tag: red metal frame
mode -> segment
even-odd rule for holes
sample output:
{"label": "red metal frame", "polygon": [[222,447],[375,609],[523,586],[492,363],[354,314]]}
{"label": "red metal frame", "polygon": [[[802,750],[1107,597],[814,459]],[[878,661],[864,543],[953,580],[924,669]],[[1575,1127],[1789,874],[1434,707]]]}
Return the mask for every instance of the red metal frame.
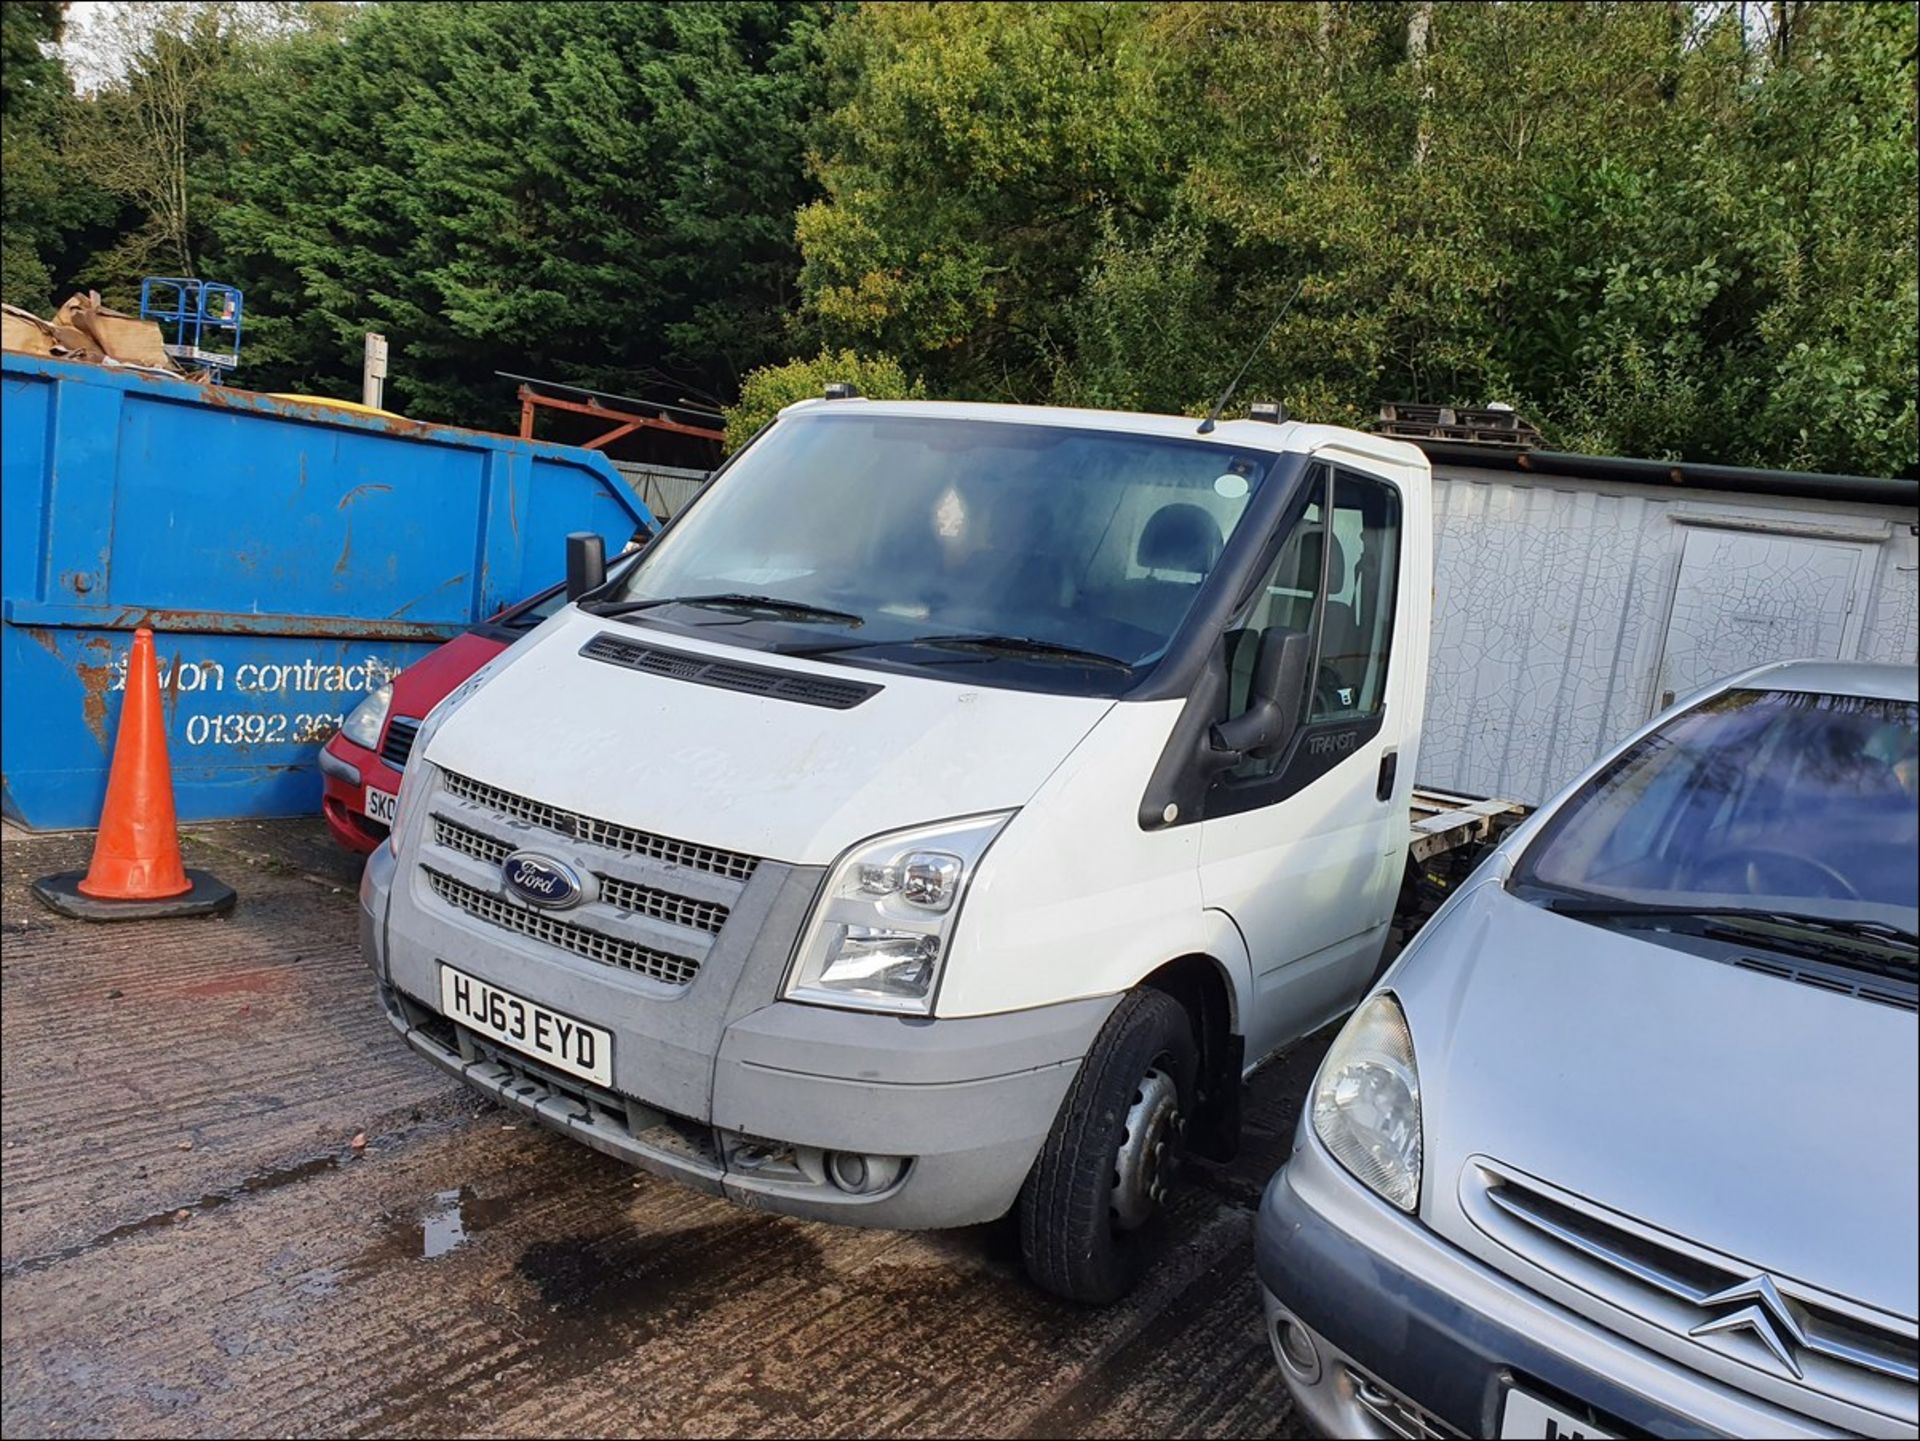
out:
{"label": "red metal frame", "polygon": [[545,408],[603,418],[617,422],[611,429],[582,445],[588,449],[602,449],[613,442],[642,429],[656,429],[717,442],[724,441],[724,430],[698,426],[666,418],[662,415],[641,415],[606,405],[597,400],[573,401],[542,394],[523,384],[517,390],[521,405],[520,438],[533,439],[535,409]]}

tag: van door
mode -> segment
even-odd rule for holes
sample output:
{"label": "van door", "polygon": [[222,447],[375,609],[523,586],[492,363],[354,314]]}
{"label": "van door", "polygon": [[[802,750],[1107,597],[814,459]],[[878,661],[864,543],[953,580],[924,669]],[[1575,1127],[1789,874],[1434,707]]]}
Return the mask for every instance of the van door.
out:
{"label": "van door", "polygon": [[1253,660],[1263,633],[1274,626],[1308,631],[1313,655],[1301,704],[1302,724],[1282,754],[1250,757],[1212,782],[1201,824],[1201,874],[1204,905],[1226,912],[1239,928],[1253,959],[1255,1012],[1244,1018],[1249,1061],[1314,1029],[1350,1006],[1373,974],[1397,894],[1412,774],[1399,765],[1400,726],[1420,708],[1393,700],[1425,677],[1409,674],[1419,648],[1394,644],[1419,607],[1402,574],[1410,501],[1400,481],[1323,464],[1308,478],[1310,500],[1227,638],[1230,674],[1227,718],[1246,710]]}

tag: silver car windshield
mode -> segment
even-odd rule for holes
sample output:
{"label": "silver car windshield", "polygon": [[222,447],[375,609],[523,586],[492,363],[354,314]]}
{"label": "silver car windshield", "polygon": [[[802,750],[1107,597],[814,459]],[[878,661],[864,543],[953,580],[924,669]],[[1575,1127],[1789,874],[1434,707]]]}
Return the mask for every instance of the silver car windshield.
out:
{"label": "silver car windshield", "polygon": [[[844,411],[789,416],[768,432],[648,550],[631,575],[599,601],[598,610],[670,618],[674,625],[714,626],[732,642],[862,658],[884,654],[890,664],[951,665],[964,648],[971,679],[998,665],[1045,666],[1063,688],[1112,687],[1163,655],[1275,460],[1273,452],[1120,431],[993,421],[969,417],[874,415],[850,401]],[[978,645],[983,637],[1040,646]]]}
{"label": "silver car windshield", "polygon": [[1646,905],[1763,908],[1879,923],[1915,932],[1920,885],[1920,708],[1911,702],[1846,695],[1736,689],[1711,699],[1637,742],[1563,807],[1524,854],[1515,880],[1581,896],[1614,898]]}

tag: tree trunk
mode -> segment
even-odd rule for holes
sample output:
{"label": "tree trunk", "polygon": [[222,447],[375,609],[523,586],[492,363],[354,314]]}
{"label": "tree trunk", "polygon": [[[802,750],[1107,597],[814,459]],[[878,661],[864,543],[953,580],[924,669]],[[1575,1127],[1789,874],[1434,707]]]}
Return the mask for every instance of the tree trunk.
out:
{"label": "tree trunk", "polygon": [[1431,0],[1422,0],[1414,8],[1408,21],[1407,52],[1415,75],[1421,82],[1413,157],[1413,164],[1417,167],[1424,164],[1430,144],[1430,127],[1429,112],[1434,93],[1432,85],[1426,78],[1434,6]]}

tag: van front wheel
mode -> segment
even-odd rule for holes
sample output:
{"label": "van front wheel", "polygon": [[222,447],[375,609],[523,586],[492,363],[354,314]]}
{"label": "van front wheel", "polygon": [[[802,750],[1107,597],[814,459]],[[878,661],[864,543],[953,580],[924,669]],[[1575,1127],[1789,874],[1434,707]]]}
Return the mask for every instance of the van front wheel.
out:
{"label": "van front wheel", "polygon": [[1023,1257],[1029,1276],[1042,1288],[1069,1300],[1092,1304],[1112,1303],[1130,1291],[1151,1255],[1160,1230],[1165,1203],[1178,1171],[1195,1091],[1197,1048],[1184,1007],[1163,992],[1142,989],[1125,996],[1100,1031],[1082,1064],[1020,1196],[1018,1206]]}

